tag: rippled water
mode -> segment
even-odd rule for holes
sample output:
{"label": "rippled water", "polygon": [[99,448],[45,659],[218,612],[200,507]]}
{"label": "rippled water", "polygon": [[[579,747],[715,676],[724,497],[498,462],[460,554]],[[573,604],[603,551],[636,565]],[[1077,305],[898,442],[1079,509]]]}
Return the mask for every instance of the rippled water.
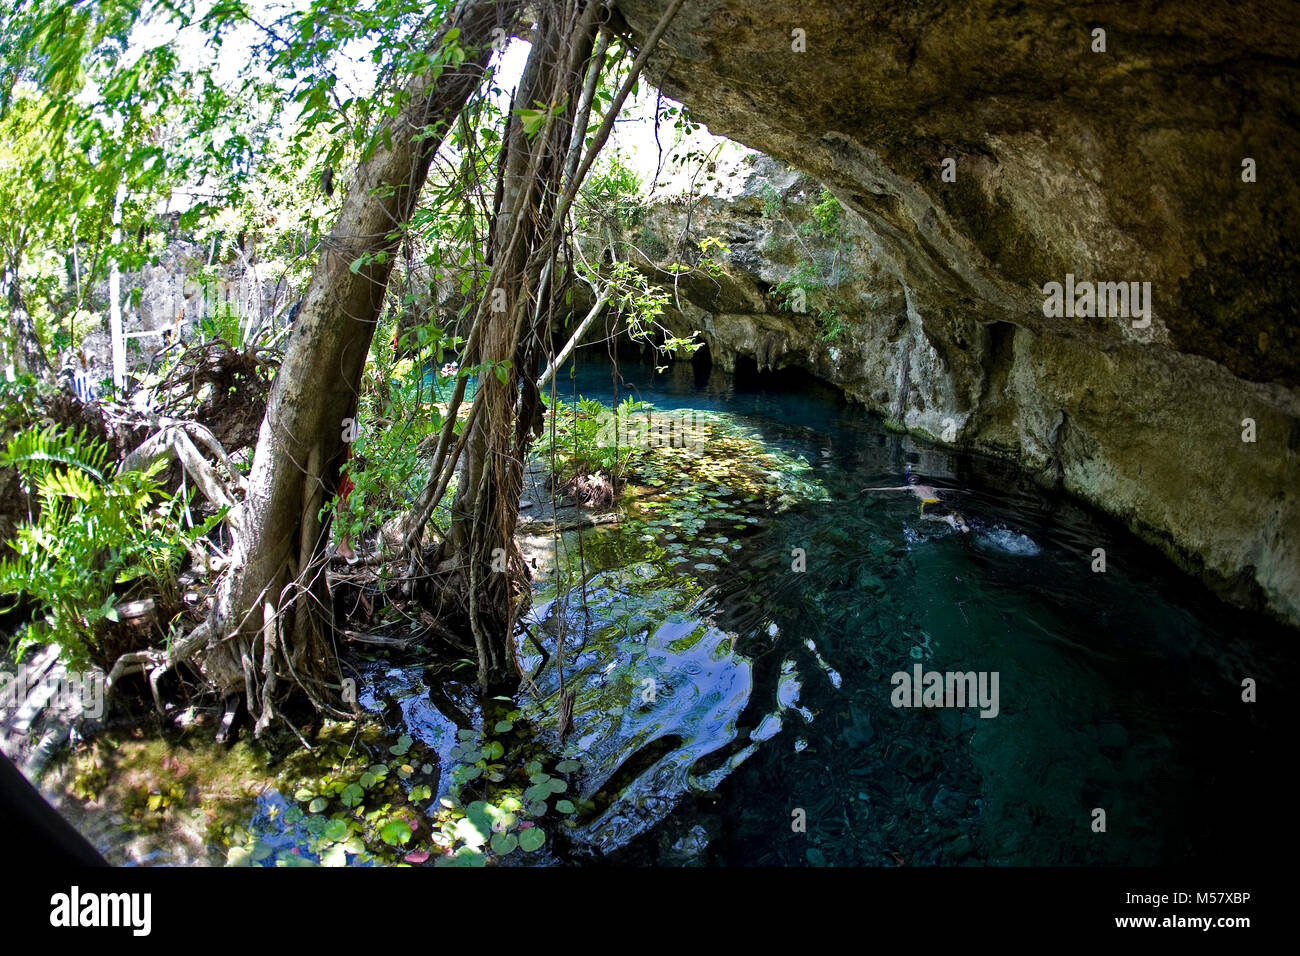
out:
{"label": "rippled water", "polygon": [[[716,373],[699,378],[683,365],[664,377],[624,362],[618,383],[605,363],[578,369],[577,393],[610,402],[631,394],[664,409],[710,409],[781,456],[806,462],[813,494],[771,502],[715,499],[717,512],[749,510],[759,518],[706,562],[661,552],[664,544],[712,544],[728,519],[661,523],[651,537],[608,528],[583,533],[584,563],[594,575],[584,608],[575,596],[556,614],[544,587],[536,621],[564,619],[570,642],[590,638],[578,657],[567,656],[570,686],[580,687],[569,748],[593,754],[586,795],[601,794],[602,809],[576,833],[575,848],[621,862],[764,864],[1161,864],[1249,857],[1260,850],[1282,769],[1271,758],[1282,741],[1265,705],[1240,701],[1244,676],[1275,693],[1295,672],[1282,656],[1295,633],[1229,608],[1110,521],[1021,480],[1008,465],[936,449],[885,431],[878,422],[807,381],[769,379],[750,387]],[[997,716],[981,717],[979,707],[895,707],[892,675],[921,671],[997,673]],[[909,464],[971,522],[969,535],[920,518],[917,500],[907,493],[863,494],[863,487],[900,484]],[[554,667],[542,667],[535,695],[539,723],[558,698]],[[637,704],[647,676],[670,690]],[[1106,573],[1093,573],[1093,548],[1106,549]],[[1105,832],[1094,832],[1095,810],[1105,810]],[[807,569],[791,570],[801,548]]]}

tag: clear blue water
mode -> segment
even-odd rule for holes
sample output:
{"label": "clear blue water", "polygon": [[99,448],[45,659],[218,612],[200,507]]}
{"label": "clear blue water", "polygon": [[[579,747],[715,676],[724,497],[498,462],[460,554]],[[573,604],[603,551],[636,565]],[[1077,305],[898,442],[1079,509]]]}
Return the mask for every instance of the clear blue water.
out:
{"label": "clear blue water", "polygon": [[[885,431],[880,422],[809,379],[771,377],[746,381],[680,364],[660,376],[647,366],[624,362],[616,376],[607,361],[580,356],[575,376],[560,375],[562,389],[610,403],[632,394],[662,408],[728,411],[774,449],[805,459],[831,499],[762,514],[732,558],[699,582],[711,587],[689,610],[707,624],[706,655],[682,665],[691,685],[677,691],[708,703],[693,720],[639,718],[636,764],[672,769],[681,792],[655,794],[653,772],[626,786],[625,802],[643,807],[671,796],[671,806],[635,827],[610,810],[593,826],[622,836],[596,844],[603,859],[631,863],[899,865],[1145,865],[1224,861],[1243,864],[1267,853],[1286,774],[1278,700],[1295,675],[1289,650],[1296,632],[1226,606],[1168,561],[1098,513],[1028,482],[1010,464],[948,451]],[[998,673],[998,714],[984,719],[977,709],[894,707],[891,676],[919,665],[926,671]],[[971,521],[968,536],[921,519],[910,494],[862,494],[865,486],[901,484],[910,464]],[[598,578],[584,614],[615,621],[626,587]],[[675,620],[642,627],[642,645],[683,647]],[[645,560],[624,542],[600,560],[609,573]],[[1242,703],[1240,683],[1247,676],[1259,682],[1261,703]],[[591,788],[613,791],[635,772],[611,772]],[[1092,551],[1106,550],[1107,572],[1092,572]],[[794,548],[806,551],[806,571],[790,570]],[[1097,809],[1105,810],[1105,832],[1094,831]]]}

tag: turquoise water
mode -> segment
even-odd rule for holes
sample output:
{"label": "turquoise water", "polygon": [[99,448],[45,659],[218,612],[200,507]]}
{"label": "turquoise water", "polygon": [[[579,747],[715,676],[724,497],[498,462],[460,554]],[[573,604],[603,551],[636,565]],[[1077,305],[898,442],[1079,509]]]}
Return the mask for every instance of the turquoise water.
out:
{"label": "turquoise water", "polygon": [[[1288,649],[1296,633],[1227,606],[1113,523],[1068,498],[1039,490],[1006,464],[940,449],[885,431],[879,422],[808,380],[770,378],[746,382],[677,365],[664,376],[625,362],[616,380],[607,362],[585,362],[562,387],[609,403],[632,394],[662,409],[719,410],[778,454],[804,462],[821,498],[771,505],[715,500],[735,514],[659,526],[669,544],[726,542],[712,565],[663,554],[662,543],[606,529],[585,535],[590,580],[587,603],[539,607],[538,620],[565,618],[576,633],[605,635],[570,660],[570,681],[602,683],[623,656],[630,688],[647,673],[668,674],[669,698],[622,711],[603,700],[575,706],[575,733],[597,767],[587,789],[602,807],[576,834],[571,854],[628,863],[903,865],[1137,865],[1250,860],[1266,853],[1284,773],[1277,703],[1243,704],[1239,682],[1249,676],[1275,701],[1294,673]],[[926,671],[998,674],[997,716],[981,717],[979,707],[896,708],[891,677],[919,665]],[[910,464],[971,521],[968,536],[920,518],[911,494],[862,494],[865,486],[901,484]],[[539,700],[556,690],[539,656],[525,660],[537,672]],[[1106,550],[1107,571],[1092,572],[1093,548]],[[806,570],[791,570],[793,549],[804,549]],[[1105,832],[1095,832],[1096,810],[1105,811]]]}

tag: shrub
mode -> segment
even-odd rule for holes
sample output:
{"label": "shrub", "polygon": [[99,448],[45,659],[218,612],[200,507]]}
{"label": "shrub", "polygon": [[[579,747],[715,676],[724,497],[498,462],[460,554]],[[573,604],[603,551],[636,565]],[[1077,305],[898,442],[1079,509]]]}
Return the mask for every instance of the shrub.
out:
{"label": "shrub", "polygon": [[566,490],[572,482],[594,475],[607,479],[612,489],[617,490],[624,482],[628,467],[639,448],[627,440],[627,423],[632,415],[647,408],[647,404],[628,398],[613,411],[597,401],[580,397],[573,406],[559,401],[549,413],[545,431],[536,449],[550,467],[553,484]]}
{"label": "shrub", "polygon": [[158,595],[164,604],[176,604],[176,577],[188,548],[222,518],[220,512],[198,527],[186,527],[183,518],[188,500],[182,492],[167,496],[155,477],[165,464],[161,459],[144,471],[113,472],[106,446],[56,427],[31,426],[15,434],[0,454],[0,467],[16,467],[26,490],[38,498],[39,514],[16,529],[12,554],[0,561],[0,597],[35,602],[37,615],[18,635],[17,657],[34,644],[57,641],[67,662],[79,666],[99,658],[98,636],[102,622],[116,620],[115,605],[136,588]]}

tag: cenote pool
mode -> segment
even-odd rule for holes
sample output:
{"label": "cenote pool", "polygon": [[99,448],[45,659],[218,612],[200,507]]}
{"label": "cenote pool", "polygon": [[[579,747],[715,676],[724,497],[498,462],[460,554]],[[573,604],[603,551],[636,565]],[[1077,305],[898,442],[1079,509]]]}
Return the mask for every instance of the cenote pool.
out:
{"label": "cenote pool", "polygon": [[[1285,654],[1295,633],[1225,605],[1110,521],[1031,484],[1000,462],[942,451],[896,433],[806,379],[732,377],[679,364],[665,374],[625,361],[620,370],[581,355],[575,376],[560,375],[563,390],[611,404],[631,396],[652,404],[657,447],[635,467],[625,521],[526,538],[536,564],[534,605],[518,652],[527,677],[519,701],[477,704],[470,688],[418,658],[366,653],[358,674],[359,704],[378,718],[369,731],[321,727],[310,757],[294,747],[216,751],[207,727],[180,741],[151,739],[100,755],[75,773],[90,796],[112,775],[141,791],[102,822],[80,821],[117,862],[237,862],[267,865],[461,862],[470,865],[1157,865],[1251,861],[1268,853],[1284,769],[1264,755],[1284,753],[1275,698],[1295,673]],[[997,673],[996,717],[972,707],[894,707],[892,674],[921,671]],[[862,493],[866,486],[899,485],[909,464],[968,517],[970,534],[922,519],[910,493]],[[170,802],[185,810],[191,854],[178,859],[180,840],[147,818]],[[556,733],[562,673],[574,704],[566,740]],[[131,777],[162,764],[180,784]],[[1242,703],[1241,680],[1255,678],[1262,703]],[[1106,549],[1106,573],[1092,572],[1094,548]],[[537,509],[548,492],[530,488]]]}
{"label": "cenote pool", "polygon": [[[1262,851],[1281,770],[1265,756],[1280,740],[1262,705],[1241,702],[1242,678],[1275,687],[1291,673],[1283,655],[1294,634],[1224,605],[1122,529],[1061,496],[1047,494],[998,462],[947,453],[900,436],[808,381],[770,379],[748,385],[716,372],[701,376],[682,364],[663,376],[623,362],[618,382],[607,364],[580,368],[564,387],[609,402],[632,395],[663,409],[713,412],[760,444],[783,487],[748,503],[724,469],[697,478],[709,496],[701,508],[668,508],[651,535],[606,528],[584,534],[584,556],[598,586],[585,611],[569,606],[574,634],[609,632],[644,661],[635,679],[652,676],[669,685],[631,719],[599,713],[615,694],[592,695],[594,717],[582,722],[580,690],[574,724],[597,749],[611,736],[602,720],[622,721],[620,753],[625,805],[589,828],[588,840],[620,861],[856,865],[1142,865],[1234,860]],[[891,674],[923,670],[998,672],[997,717],[980,718],[978,708],[895,708]],[[971,521],[969,535],[919,518],[918,501],[908,493],[861,493],[866,486],[899,485],[911,464]],[[649,610],[631,578],[673,566],[705,592]],[[1093,548],[1106,549],[1106,573],[1092,572]],[[645,822],[663,818],[650,835],[627,840]],[[804,549],[806,571],[792,571],[793,549]],[[1105,833],[1092,830],[1096,808],[1105,810]],[[624,681],[623,693],[649,685]],[[685,488],[671,467],[663,476]]]}

